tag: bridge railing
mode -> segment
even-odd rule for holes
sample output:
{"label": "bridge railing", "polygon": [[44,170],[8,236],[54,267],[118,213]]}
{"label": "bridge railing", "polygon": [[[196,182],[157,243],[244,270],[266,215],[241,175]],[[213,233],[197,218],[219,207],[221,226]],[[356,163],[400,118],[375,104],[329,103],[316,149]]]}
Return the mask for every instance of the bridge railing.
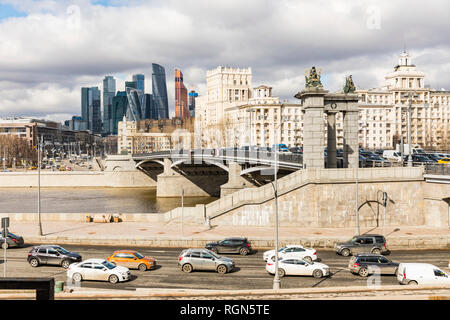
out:
{"label": "bridge railing", "polygon": [[444,175],[450,175],[450,164],[441,164],[435,163],[437,164],[427,163],[424,167],[424,172],[425,174]]}

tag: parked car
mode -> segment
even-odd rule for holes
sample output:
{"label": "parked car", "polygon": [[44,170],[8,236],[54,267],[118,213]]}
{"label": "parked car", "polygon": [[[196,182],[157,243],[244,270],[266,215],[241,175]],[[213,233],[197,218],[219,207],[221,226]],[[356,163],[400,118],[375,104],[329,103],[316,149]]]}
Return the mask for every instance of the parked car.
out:
{"label": "parked car", "polygon": [[[436,162],[425,155],[419,154],[412,154],[412,161],[418,163],[433,163]],[[409,155],[405,155],[404,160],[406,163],[408,160]]]}
{"label": "parked car", "polygon": [[6,238],[6,243],[2,233],[0,230],[0,237],[1,247],[2,249],[6,249],[14,247],[23,247],[24,245],[24,241],[23,237],[16,235],[10,232],[8,232],[8,234]]}
{"label": "parked car", "polygon": [[205,249],[184,249],[180,254],[178,258],[178,265],[183,272],[189,273],[195,270],[206,270],[215,271],[221,274],[226,274],[224,273],[231,272],[235,268],[235,264],[233,260],[226,257],[220,256],[209,250]]}
{"label": "parked car", "polygon": [[370,167],[375,166],[386,166],[386,159],[385,159],[380,156],[376,154],[372,155],[370,155],[366,157],[366,166]]}
{"label": "parked car", "polygon": [[373,234],[367,234],[363,235],[359,235],[355,236],[347,242],[339,243],[335,243],[334,250],[339,254],[343,256],[356,255],[354,254],[363,253],[386,254],[390,252],[386,246],[386,240],[383,235]]}
{"label": "parked car", "polygon": [[78,282],[83,280],[87,280],[108,281],[113,284],[129,280],[131,276],[131,274],[128,268],[122,266],[118,266],[104,259],[88,259],[78,263],[74,263],[69,266],[67,270],[67,277],[72,279],[73,281]]}
{"label": "parked car", "polygon": [[431,154],[427,154],[426,156],[435,162],[437,162],[443,158],[441,156],[440,158],[437,154],[429,153]]}
{"label": "parked car", "polygon": [[398,269],[399,263],[393,262],[385,257],[381,255],[377,254],[358,254],[350,258],[348,266],[349,270],[353,273],[358,274],[361,276],[366,277],[371,274],[377,273],[382,274],[389,274],[396,275]]}
{"label": "parked car", "polygon": [[67,269],[71,263],[81,262],[82,258],[80,254],[73,252],[67,250],[60,246],[56,245],[40,245],[32,248],[28,255],[27,261],[29,262],[32,267],[37,267],[44,264],[51,265],[57,265]]}
{"label": "parked car", "polygon": [[[302,259],[306,260],[310,262],[317,260],[317,250],[310,248],[306,248],[300,245],[288,245],[283,247],[278,250],[278,255],[279,259],[283,259],[287,257],[294,258]],[[265,261],[267,261],[274,256],[276,250],[269,250],[264,252],[263,257]]]}
{"label": "parked car", "polygon": [[216,253],[238,253],[242,255],[246,255],[252,252],[251,242],[246,238],[238,237],[233,238],[227,238],[223,240],[216,242],[212,242],[205,244],[205,248],[212,251]]}
{"label": "parked car", "polygon": [[401,153],[396,151],[397,150],[384,150],[383,153],[383,158],[388,159],[386,160],[400,162],[402,161]]}
{"label": "parked car", "polygon": [[398,268],[397,279],[400,284],[411,285],[439,285],[450,284],[450,278],[448,274],[443,271],[439,268],[431,264],[423,263],[400,263]]}
{"label": "parked car", "polygon": [[155,268],[157,264],[157,260],[152,257],[145,256],[136,251],[132,250],[120,250],[113,252],[114,253],[105,260],[112,262],[117,265],[126,267],[130,269],[138,269],[142,271],[150,270]]}
{"label": "parked car", "polygon": [[439,161],[438,159],[438,163],[443,164],[449,164],[450,162],[450,157],[445,157],[447,158],[441,158]]}
{"label": "parked car", "polygon": [[[325,277],[330,275],[330,268],[326,265],[322,263],[313,262],[309,262],[302,259],[294,258],[286,258],[278,261],[278,272],[280,277],[284,277],[286,275],[295,275],[312,276],[316,278],[320,278]],[[266,271],[270,274],[275,274],[275,262],[270,258],[266,265]]]}

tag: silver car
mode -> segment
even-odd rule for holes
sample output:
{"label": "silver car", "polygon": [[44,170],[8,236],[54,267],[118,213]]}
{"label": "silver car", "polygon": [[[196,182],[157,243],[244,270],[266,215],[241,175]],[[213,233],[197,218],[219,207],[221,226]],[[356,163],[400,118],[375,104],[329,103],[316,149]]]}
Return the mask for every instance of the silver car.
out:
{"label": "silver car", "polygon": [[189,273],[195,270],[208,270],[215,271],[221,274],[224,274],[233,270],[235,266],[234,261],[230,258],[220,256],[209,250],[205,249],[186,249],[181,252],[178,258],[178,265],[183,272]]}

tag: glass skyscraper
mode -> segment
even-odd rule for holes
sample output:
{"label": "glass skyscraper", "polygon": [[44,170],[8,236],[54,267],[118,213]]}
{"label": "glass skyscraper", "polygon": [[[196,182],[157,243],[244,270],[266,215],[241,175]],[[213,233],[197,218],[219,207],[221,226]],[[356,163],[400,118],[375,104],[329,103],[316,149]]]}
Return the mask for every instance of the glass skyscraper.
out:
{"label": "glass skyscraper", "polygon": [[166,82],[165,69],[160,65],[152,63],[152,91],[153,101],[159,119],[165,118],[168,119],[169,117],[168,99]]}
{"label": "glass skyscraper", "polygon": [[105,76],[103,83],[103,132],[106,136],[111,134],[112,104],[112,100],[115,95],[116,89],[116,80],[111,76]]}
{"label": "glass skyscraper", "polygon": [[83,87],[85,88],[81,88],[81,100],[82,121],[86,123],[86,129],[91,131],[92,134],[97,134],[101,133],[102,129],[101,109],[100,98],[100,91],[97,87],[93,87],[89,88]]}
{"label": "glass skyscraper", "polygon": [[137,83],[136,89],[140,90],[144,95],[145,91],[145,78],[144,74],[136,74],[132,76],[132,81]]}
{"label": "glass skyscraper", "polygon": [[111,134],[116,135],[118,134],[118,122],[123,120],[123,116],[127,114],[126,113],[128,108],[128,100],[126,91],[119,91],[115,97],[113,97],[112,102],[112,109],[111,130]]}

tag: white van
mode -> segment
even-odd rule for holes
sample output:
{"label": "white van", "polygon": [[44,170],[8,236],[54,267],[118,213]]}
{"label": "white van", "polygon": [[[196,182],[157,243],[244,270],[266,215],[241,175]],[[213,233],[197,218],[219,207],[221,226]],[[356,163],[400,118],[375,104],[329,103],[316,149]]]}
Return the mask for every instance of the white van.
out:
{"label": "white van", "polygon": [[395,150],[384,150],[383,153],[383,158],[384,158],[391,161],[396,161],[401,162],[402,158],[401,157],[401,153]]}
{"label": "white van", "polygon": [[415,285],[450,285],[450,278],[448,274],[443,271],[439,268],[431,264],[421,263],[400,263],[398,268],[397,279],[400,284]]}

